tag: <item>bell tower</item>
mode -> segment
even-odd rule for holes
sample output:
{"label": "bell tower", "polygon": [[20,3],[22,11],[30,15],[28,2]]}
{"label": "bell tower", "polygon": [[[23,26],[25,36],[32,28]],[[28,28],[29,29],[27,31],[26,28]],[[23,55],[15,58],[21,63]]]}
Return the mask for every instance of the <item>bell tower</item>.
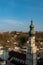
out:
{"label": "bell tower", "polygon": [[32,19],[31,21],[29,33],[29,42],[27,50],[26,59],[26,65],[36,65],[37,64],[36,60],[37,58],[36,53],[36,49],[37,49],[35,45],[35,34],[34,27]]}

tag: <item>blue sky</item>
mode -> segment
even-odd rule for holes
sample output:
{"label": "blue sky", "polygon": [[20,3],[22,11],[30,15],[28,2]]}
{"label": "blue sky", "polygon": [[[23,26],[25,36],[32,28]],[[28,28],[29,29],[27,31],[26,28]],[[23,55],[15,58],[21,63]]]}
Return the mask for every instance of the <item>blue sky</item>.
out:
{"label": "blue sky", "polygon": [[33,20],[35,26],[35,30],[39,31],[43,31],[43,0],[0,0],[0,32],[7,31],[13,31],[11,30],[20,31],[29,31],[29,27],[31,19]]}

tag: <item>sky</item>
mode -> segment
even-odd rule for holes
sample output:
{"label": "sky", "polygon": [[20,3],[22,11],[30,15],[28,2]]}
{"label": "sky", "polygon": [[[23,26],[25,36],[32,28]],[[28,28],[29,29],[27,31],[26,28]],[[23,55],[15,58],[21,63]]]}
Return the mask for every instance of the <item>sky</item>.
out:
{"label": "sky", "polygon": [[19,31],[28,32],[29,30],[29,26],[31,22],[32,19],[35,27],[35,31],[43,31],[43,0],[0,0],[0,32],[7,31]]}

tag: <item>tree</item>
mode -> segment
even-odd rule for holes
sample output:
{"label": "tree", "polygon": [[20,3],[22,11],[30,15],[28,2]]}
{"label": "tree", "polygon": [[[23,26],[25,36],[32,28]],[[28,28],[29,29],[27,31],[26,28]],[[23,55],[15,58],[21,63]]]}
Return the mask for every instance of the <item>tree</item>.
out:
{"label": "tree", "polygon": [[37,64],[39,65],[43,65],[43,58],[41,58],[39,59]]}
{"label": "tree", "polygon": [[19,44],[24,45],[25,42],[26,44],[27,39],[26,41],[26,36],[24,34],[20,34],[22,35],[18,36],[17,41],[18,39]]}

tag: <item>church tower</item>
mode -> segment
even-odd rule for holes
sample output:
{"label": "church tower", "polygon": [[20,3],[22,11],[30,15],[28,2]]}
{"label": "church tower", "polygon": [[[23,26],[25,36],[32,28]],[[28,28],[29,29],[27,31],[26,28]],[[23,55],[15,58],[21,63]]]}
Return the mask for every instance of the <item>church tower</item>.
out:
{"label": "church tower", "polygon": [[36,56],[36,52],[35,39],[35,34],[34,27],[32,19],[31,22],[29,34],[29,42],[27,51],[26,58],[26,65],[36,65],[37,64],[36,59],[37,59]]}

